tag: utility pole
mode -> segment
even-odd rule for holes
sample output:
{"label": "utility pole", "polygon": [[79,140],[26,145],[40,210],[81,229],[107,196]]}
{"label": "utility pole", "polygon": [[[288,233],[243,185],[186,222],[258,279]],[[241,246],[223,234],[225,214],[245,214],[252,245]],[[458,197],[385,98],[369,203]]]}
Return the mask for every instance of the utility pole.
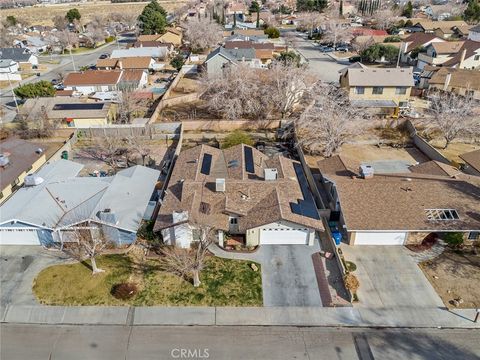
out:
{"label": "utility pole", "polygon": [[76,73],[76,68],[74,58],[72,54],[72,44],[70,42],[70,37],[68,31],[67,33],[67,37],[69,45],[69,51],[71,58],[73,66],[74,73],[75,71]]}
{"label": "utility pole", "polygon": [[396,67],[399,68],[400,58],[403,46],[403,42],[400,42],[400,45],[397,59],[397,63]]}
{"label": "utility pole", "polygon": [[19,109],[17,99],[13,88],[12,85],[9,75],[8,71],[7,73],[7,79],[12,93],[16,108],[17,114],[19,113]]}

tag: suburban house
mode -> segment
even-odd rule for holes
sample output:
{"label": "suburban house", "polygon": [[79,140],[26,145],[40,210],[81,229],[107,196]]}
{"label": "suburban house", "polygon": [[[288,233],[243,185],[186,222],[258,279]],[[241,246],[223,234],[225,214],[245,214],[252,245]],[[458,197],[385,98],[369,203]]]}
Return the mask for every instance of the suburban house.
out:
{"label": "suburban house", "polygon": [[209,77],[215,76],[221,73],[224,68],[231,65],[237,65],[241,63],[245,63],[254,68],[265,68],[270,60],[273,58],[273,54],[271,50],[256,49],[252,47],[250,48],[235,48],[227,49],[223,47],[218,47],[218,48],[209,53],[204,64]]}
{"label": "suburban house", "polygon": [[28,99],[22,107],[20,113],[29,121],[36,121],[39,116],[45,115],[48,119],[61,125],[61,126],[76,127],[104,126],[112,122],[116,116],[116,104],[109,102],[95,102],[73,97],[48,97],[32,99]]}
{"label": "suburban house", "polygon": [[405,63],[409,63],[418,60],[415,58],[414,60],[411,56],[413,50],[418,49],[424,49],[429,45],[434,42],[445,42],[445,40],[431,33],[426,33],[418,32],[411,34],[402,41],[401,52],[401,61]]}
{"label": "suburban house", "polygon": [[259,40],[264,39],[265,41],[268,37],[264,32],[263,30],[253,29],[236,29],[235,27],[235,29],[224,31],[224,37],[229,37],[233,35],[243,36],[246,41],[255,39]]}
{"label": "suburban house", "polygon": [[454,167],[433,161],[411,167],[410,172],[399,174],[376,174],[373,167],[367,164],[359,164],[344,156],[338,155],[318,162],[323,184],[329,198],[329,205],[333,216],[338,222],[338,228],[342,229],[344,241],[351,245],[394,245],[419,244],[428,236],[439,236],[447,232],[462,232],[466,240],[475,241],[480,240],[480,209],[478,205],[480,197],[480,179],[475,177],[462,174]]}
{"label": "suburban house", "polygon": [[340,86],[346,90],[352,105],[358,107],[370,109],[385,115],[392,115],[398,114],[398,108],[407,107],[409,102],[411,89],[414,85],[413,72],[413,68],[374,68],[368,67],[360,63],[356,63],[346,68],[340,70]]}
{"label": "suburban house", "polygon": [[480,150],[477,150],[462,154],[461,153],[460,157],[465,163],[463,171],[467,173],[473,175],[480,176]]}
{"label": "suburban house", "polygon": [[417,21],[413,27],[414,27],[419,29],[425,33],[434,33],[438,36],[447,39],[451,37],[455,34],[454,28],[459,28],[459,27],[463,28],[469,25],[463,20],[455,21],[440,21],[422,20]]}
{"label": "suburban house", "polygon": [[175,50],[174,44],[170,43],[163,43],[155,41],[136,41],[133,45],[132,47],[136,48],[149,47],[156,47],[165,48],[167,51],[167,55],[170,56]]}
{"label": "suburban house", "polygon": [[148,57],[156,59],[163,59],[168,58],[169,52],[167,47],[140,47],[138,48],[133,47],[126,49],[117,49],[113,50],[110,59],[122,58],[143,57]]}
{"label": "suburban house", "polygon": [[418,58],[417,67],[422,70],[425,65],[431,65],[438,66],[444,64],[446,64],[448,60],[452,59],[462,48],[464,41],[447,41],[445,42],[432,42],[426,47],[426,51],[418,54]]}
{"label": "suburban house", "polygon": [[147,56],[145,57],[116,58],[98,59],[95,67],[99,70],[113,70],[117,69],[136,70],[154,70],[156,62],[150,57]]}
{"label": "suburban house", "polygon": [[16,138],[7,138],[0,143],[0,203],[4,202],[10,195],[23,185],[24,180],[28,173],[33,172],[40,168],[46,161],[45,153],[39,145]]}
{"label": "suburban house", "polygon": [[429,89],[434,89],[451,92],[462,95],[470,95],[474,98],[480,100],[480,72],[477,70],[469,70],[443,67],[434,73],[429,81]]}
{"label": "suburban house", "polygon": [[12,60],[18,63],[20,70],[26,69],[27,70],[32,69],[33,66],[38,66],[39,62],[38,61],[38,57],[29,50],[24,48],[0,48],[0,59],[5,60]]}
{"label": "suburban house", "polygon": [[468,39],[474,41],[480,42],[480,24],[470,28],[468,36]]}
{"label": "suburban house", "polygon": [[36,35],[24,35],[19,38],[15,40],[14,39],[14,44],[16,47],[25,48],[29,50],[33,53],[41,53],[46,51],[48,47],[48,43],[40,36]]}
{"label": "suburban house", "polygon": [[21,81],[22,79],[21,74],[18,73],[19,68],[18,63],[11,59],[0,59],[0,81]]}
{"label": "suburban house", "polygon": [[164,43],[170,43],[176,46],[180,46],[182,43],[182,32],[176,28],[170,27],[166,29],[164,34],[142,35],[138,36],[137,40],[141,42],[146,41],[154,41]]}
{"label": "suburban house", "polygon": [[131,89],[136,89],[145,86],[148,82],[148,75],[146,71],[140,70],[94,70],[96,71],[76,72],[68,73],[65,78],[64,81],[65,90],[72,90],[80,93],[83,95],[88,95],[97,92],[104,92],[121,90],[123,88],[127,87]]}
{"label": "suburban house", "polygon": [[466,40],[463,44],[460,50],[450,59],[442,64],[445,66],[454,67],[464,69],[480,69],[480,41]]}
{"label": "suburban house", "polygon": [[222,150],[205,145],[201,145],[181,152],[175,164],[168,188],[159,211],[154,228],[154,232],[161,232],[165,243],[187,248],[197,237],[195,229],[199,225],[213,227],[218,233],[218,243],[223,246],[225,238],[231,235],[244,237],[247,246],[274,244],[314,244],[315,231],[324,231],[323,225],[307,183],[306,176],[300,163],[282,156],[270,158],[254,148],[241,144],[230,148]]}
{"label": "suburban house", "polygon": [[135,241],[137,231],[146,212],[159,175],[159,171],[141,166],[135,166],[119,171],[115,176],[97,177],[76,177],[84,165],[63,159],[45,164],[37,173],[28,176],[24,186],[0,207],[0,244],[9,245],[42,245],[46,246],[69,241],[71,232],[85,224],[90,228],[100,228],[109,241],[119,245],[130,244]]}

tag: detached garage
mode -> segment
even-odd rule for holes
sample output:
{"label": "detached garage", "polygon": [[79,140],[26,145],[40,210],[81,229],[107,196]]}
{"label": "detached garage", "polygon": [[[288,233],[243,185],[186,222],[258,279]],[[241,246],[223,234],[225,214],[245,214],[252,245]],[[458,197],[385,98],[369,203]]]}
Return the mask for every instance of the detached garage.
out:
{"label": "detached garage", "polygon": [[270,228],[266,228],[261,230],[260,235],[260,245],[283,244],[295,244],[308,245],[309,234],[309,230],[305,228],[303,229],[286,229]]}
{"label": "detached garage", "polygon": [[407,237],[405,232],[356,232],[351,235],[351,244],[356,245],[404,245]]}

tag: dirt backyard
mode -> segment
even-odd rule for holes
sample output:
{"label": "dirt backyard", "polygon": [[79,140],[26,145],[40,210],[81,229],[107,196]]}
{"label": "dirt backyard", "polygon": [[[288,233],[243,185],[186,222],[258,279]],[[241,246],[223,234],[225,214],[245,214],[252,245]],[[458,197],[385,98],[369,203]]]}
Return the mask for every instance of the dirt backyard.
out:
{"label": "dirt backyard", "polygon": [[472,254],[471,251],[465,252],[457,251],[450,249],[446,249],[441,255],[432,260],[421,263],[420,267],[445,304],[449,308],[456,308],[453,304],[453,300],[463,299],[458,308],[480,308],[480,256]]}

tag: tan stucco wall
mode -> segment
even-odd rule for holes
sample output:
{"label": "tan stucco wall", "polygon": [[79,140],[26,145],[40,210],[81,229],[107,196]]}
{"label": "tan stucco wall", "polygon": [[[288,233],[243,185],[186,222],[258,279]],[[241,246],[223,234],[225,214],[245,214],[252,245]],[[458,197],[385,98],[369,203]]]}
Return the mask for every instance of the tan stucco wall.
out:
{"label": "tan stucco wall", "polygon": [[[32,165],[32,169],[27,169],[20,174],[17,179],[18,179],[18,184],[19,186],[23,185],[25,177],[29,174],[37,171],[46,161],[45,153],[41,155]],[[12,193],[12,185],[10,184],[3,188],[1,192],[3,196],[0,200],[0,204],[4,202]]]}
{"label": "tan stucco wall", "polygon": [[73,122],[74,126],[77,127],[99,126],[103,126],[108,124],[108,122],[107,118],[96,118],[92,119],[92,118],[85,119],[79,118],[75,118]]}
{"label": "tan stucco wall", "polygon": [[[262,229],[267,228],[297,228],[301,227],[304,228],[304,226],[282,220],[282,221],[272,223],[261,226],[256,228],[250,229],[246,231],[246,246],[256,246],[260,244],[260,233]],[[315,234],[315,230],[310,229],[309,236],[309,245],[313,245]]]}
{"label": "tan stucco wall", "polygon": [[373,94],[373,87],[365,87],[365,91],[364,94],[355,94],[355,87],[349,87],[349,96],[350,100],[391,100],[395,101],[398,105],[399,102],[405,102],[409,100],[411,91],[411,87],[407,87],[406,94],[396,94],[396,87],[384,87],[383,94]]}

